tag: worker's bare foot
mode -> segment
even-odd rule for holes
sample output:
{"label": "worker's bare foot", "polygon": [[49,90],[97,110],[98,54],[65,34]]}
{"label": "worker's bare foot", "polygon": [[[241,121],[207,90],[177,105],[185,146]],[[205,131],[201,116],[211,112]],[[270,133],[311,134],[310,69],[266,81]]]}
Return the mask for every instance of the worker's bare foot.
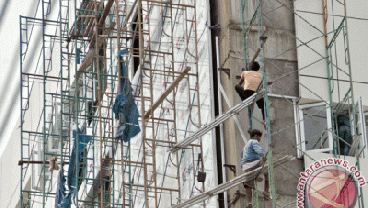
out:
{"label": "worker's bare foot", "polygon": [[258,182],[262,182],[263,181],[263,177],[262,176],[258,176],[255,180]]}

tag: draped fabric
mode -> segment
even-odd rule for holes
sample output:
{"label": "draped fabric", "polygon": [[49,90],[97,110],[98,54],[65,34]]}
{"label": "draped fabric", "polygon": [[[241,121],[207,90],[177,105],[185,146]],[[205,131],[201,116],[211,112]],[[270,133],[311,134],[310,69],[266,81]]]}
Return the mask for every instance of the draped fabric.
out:
{"label": "draped fabric", "polygon": [[[128,142],[131,138],[135,136],[140,132],[140,128],[138,124],[138,108],[133,97],[131,84],[127,77],[127,67],[123,61],[120,68],[120,75],[121,77],[119,81],[120,83],[120,88],[121,92],[117,95],[112,109],[116,117],[119,121],[119,125],[118,129],[116,133],[116,138],[122,139],[124,142]],[[120,55],[123,55],[127,53],[127,50],[120,51]]]}
{"label": "draped fabric", "polygon": [[80,177],[82,176],[83,169],[86,165],[81,162],[85,163],[85,159],[87,150],[87,145],[92,138],[92,136],[88,136],[82,131],[78,128],[78,137],[77,135],[77,131],[73,131],[74,144],[73,146],[71,155],[69,161],[69,166],[68,173],[67,177],[64,176],[63,167],[64,166],[62,163],[62,167],[59,173],[58,185],[58,189],[56,195],[56,208],[69,208],[72,202],[72,199],[76,199],[81,179],[79,179],[77,183],[77,176],[76,178],[77,170]]}

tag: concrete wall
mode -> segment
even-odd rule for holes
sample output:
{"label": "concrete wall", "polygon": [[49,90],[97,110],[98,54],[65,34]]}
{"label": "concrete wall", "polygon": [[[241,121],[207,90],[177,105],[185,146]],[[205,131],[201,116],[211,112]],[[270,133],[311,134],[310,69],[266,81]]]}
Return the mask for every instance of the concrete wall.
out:
{"label": "concrete wall", "polygon": [[[298,85],[297,62],[295,47],[295,38],[293,8],[292,3],[285,3],[285,6],[273,1],[268,1],[264,4],[263,11],[264,15],[265,34],[268,38],[264,48],[265,58],[264,64],[268,81],[275,81],[268,89],[272,93],[284,95],[297,96],[299,92]],[[231,102],[232,106],[241,102],[240,98],[234,90],[234,86],[240,81],[235,77],[241,74],[241,68],[245,68],[243,34],[242,30],[241,1],[231,1],[219,0],[218,5],[219,9],[218,16],[221,29],[219,34],[220,62],[221,68],[230,68],[230,77],[221,71],[221,82]],[[272,145],[275,157],[283,155],[297,155],[295,138],[293,102],[289,99],[271,97],[269,101],[270,103],[270,113],[272,137],[273,144]],[[303,163],[299,160],[295,160],[284,165],[284,168],[275,168],[275,177],[277,197],[277,204],[284,205],[294,202],[296,198],[298,177],[294,177],[303,170]],[[225,153],[226,163],[236,165],[238,175],[242,173],[241,169],[240,152],[244,145],[241,135],[233,119],[224,123],[225,149]],[[249,36],[249,56],[252,57],[258,45],[258,31],[256,26]],[[245,21],[250,20],[259,2],[255,0],[250,0],[246,2],[246,8]],[[244,109],[238,116],[244,132],[249,129],[248,118],[248,110]],[[261,116],[260,109],[255,105],[255,127],[265,132],[261,122]],[[244,188],[239,186],[228,192],[230,199],[238,188],[244,192]],[[243,197],[234,207],[244,207],[246,203]],[[262,147],[267,150],[267,139],[263,135],[261,143]],[[235,175],[227,169],[227,180],[231,180]],[[269,207],[271,202],[265,202],[260,197],[260,205]],[[223,104],[223,113],[229,109],[227,105]],[[263,191],[263,184],[258,187]],[[296,206],[291,204],[290,207]]]}

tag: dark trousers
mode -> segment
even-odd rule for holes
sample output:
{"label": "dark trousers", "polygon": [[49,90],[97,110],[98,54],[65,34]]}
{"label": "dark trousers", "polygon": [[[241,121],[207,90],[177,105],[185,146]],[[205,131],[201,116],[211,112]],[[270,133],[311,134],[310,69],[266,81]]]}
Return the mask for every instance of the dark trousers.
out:
{"label": "dark trousers", "polygon": [[[243,101],[248,98],[254,94],[254,91],[250,90],[244,90],[244,89],[241,85],[238,84],[235,86],[235,90],[239,95],[242,101]],[[256,102],[257,106],[261,109],[262,113],[263,119],[265,119],[264,112],[264,99],[262,98],[257,101]]]}

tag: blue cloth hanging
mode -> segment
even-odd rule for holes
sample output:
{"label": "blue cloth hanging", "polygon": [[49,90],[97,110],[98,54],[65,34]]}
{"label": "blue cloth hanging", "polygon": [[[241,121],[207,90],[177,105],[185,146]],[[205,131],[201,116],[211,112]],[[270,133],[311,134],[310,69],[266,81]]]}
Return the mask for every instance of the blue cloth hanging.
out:
{"label": "blue cloth hanging", "polygon": [[[114,113],[116,118],[119,119],[119,126],[116,133],[116,138],[121,139],[125,142],[129,142],[131,138],[135,136],[140,132],[140,128],[138,124],[138,109],[132,94],[131,82],[127,78],[127,69],[126,64],[122,62],[120,69],[120,75],[124,78],[120,78],[120,85],[121,93],[116,96],[115,102],[112,109]],[[122,50],[118,52],[120,56],[121,56],[127,53],[127,50]],[[123,57],[120,58],[123,60]]]}
{"label": "blue cloth hanging", "polygon": [[[87,145],[92,138],[92,136],[85,135],[85,132],[78,129],[78,145],[77,142],[77,131],[73,131],[74,144],[73,146],[71,155],[69,161],[69,166],[68,173],[67,177],[64,176],[63,169],[59,171],[58,188],[56,195],[55,204],[55,208],[70,208],[71,202],[72,204],[72,199],[77,197],[77,193],[79,188],[77,181],[76,172],[82,171],[80,165],[84,157],[86,157],[85,153]],[[78,165],[76,165],[77,159],[78,154]],[[66,186],[68,187],[69,191],[67,191]]]}
{"label": "blue cloth hanging", "polygon": [[67,185],[65,184],[66,180],[64,174],[64,167],[63,169],[64,164],[62,162],[61,166],[62,166],[60,171],[59,172],[57,188],[56,196],[55,201],[55,208],[69,208],[71,204],[71,196],[69,192],[68,192],[65,187]]}
{"label": "blue cloth hanging", "polygon": [[[76,175],[75,177],[77,170],[79,173],[80,169],[80,164],[83,158],[87,156],[83,154],[87,151],[86,150],[87,145],[92,138],[92,136],[88,136],[84,134],[86,133],[84,132],[79,129],[78,130],[78,145],[77,142],[77,131],[73,131],[74,144],[73,146],[71,155],[69,161],[69,167],[67,179],[68,185],[70,190],[73,197],[76,197],[77,192],[78,188],[77,180]],[[76,161],[77,155],[78,153],[78,165],[76,165]]]}

